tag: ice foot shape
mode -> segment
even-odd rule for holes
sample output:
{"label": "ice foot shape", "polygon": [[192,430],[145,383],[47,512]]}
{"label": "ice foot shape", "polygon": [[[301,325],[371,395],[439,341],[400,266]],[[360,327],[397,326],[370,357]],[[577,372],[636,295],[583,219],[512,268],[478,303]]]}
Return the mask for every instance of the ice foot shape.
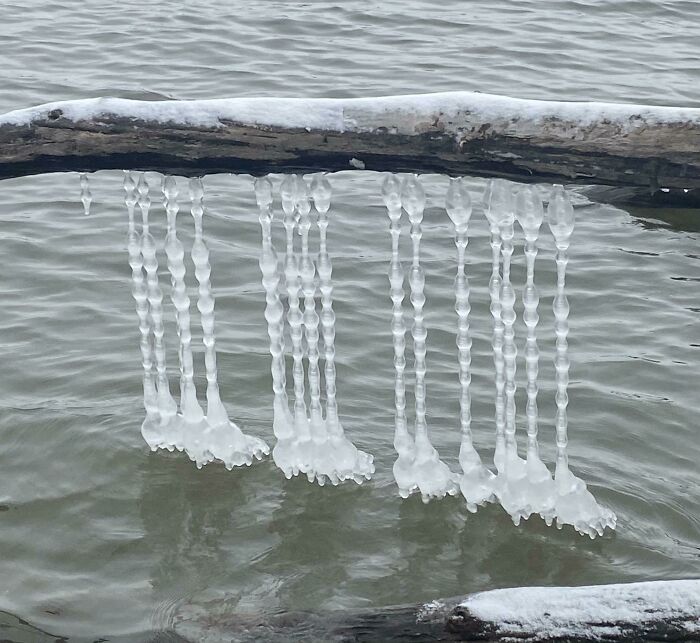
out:
{"label": "ice foot shape", "polygon": [[[178,414],[168,422],[167,427],[162,425],[159,418],[147,417],[143,422],[141,432],[152,451],[161,449],[185,451],[198,468],[215,461],[222,462],[227,469],[231,470],[237,466],[249,466],[256,460],[260,460],[269,453],[269,447],[263,440],[243,433],[235,423],[231,422],[210,425],[205,415],[200,421],[186,421],[182,414]],[[166,441],[162,436],[168,436]]]}
{"label": "ice foot shape", "polygon": [[555,509],[557,527],[561,528],[565,525],[571,525],[580,533],[594,539],[596,534],[602,536],[606,527],[615,530],[617,519],[615,514],[610,510],[599,505],[592,494],[587,489],[586,484],[566,467],[558,470],[555,477],[556,490]]}
{"label": "ice foot shape", "polygon": [[[373,456],[358,449],[344,434],[330,434],[327,429],[322,439],[312,437],[302,438],[294,436],[278,439],[272,453],[276,466],[281,469],[287,479],[300,475],[306,475],[309,482],[316,482],[322,487],[328,482],[335,486],[342,482],[352,480],[359,484],[366,480],[370,480],[375,471]],[[291,412],[286,421],[293,423]]]}
{"label": "ice foot shape", "polygon": [[477,452],[471,444],[463,445],[460,449],[460,465],[463,472],[456,477],[460,490],[465,500],[468,511],[474,514],[479,506],[495,500],[494,487],[496,476],[484,466]]}

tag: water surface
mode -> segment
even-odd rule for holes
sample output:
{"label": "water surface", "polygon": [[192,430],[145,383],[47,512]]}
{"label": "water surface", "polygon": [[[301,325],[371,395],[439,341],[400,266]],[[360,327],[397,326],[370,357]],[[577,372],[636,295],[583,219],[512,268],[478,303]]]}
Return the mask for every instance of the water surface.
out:
{"label": "water surface", "polygon": [[[141,439],[140,358],[125,244],[126,218],[118,172],[92,176],[93,213],[83,218],[77,174],[61,174],[5,181],[0,186],[0,240],[5,276],[0,281],[0,435],[0,609],[55,635],[86,638],[167,629],[195,606],[243,617],[282,610],[333,610],[405,603],[503,586],[595,583],[697,577],[700,573],[700,488],[698,432],[700,360],[700,249],[696,211],[626,211],[597,203],[579,207],[568,280],[571,315],[570,447],[572,468],[619,517],[618,533],[591,542],[568,530],[548,529],[536,518],[516,529],[500,507],[488,507],[471,516],[458,498],[423,505],[418,498],[400,502],[391,478],[393,375],[387,271],[389,239],[377,174],[352,172],[335,175],[330,247],[334,262],[340,411],[346,430],[360,447],[376,455],[377,477],[370,485],[320,489],[301,480],[286,481],[269,461],[235,473],[213,465],[199,472],[182,454],[150,454]],[[397,2],[371,3],[287,2],[113,3],[33,0],[25,4],[2,2],[0,112],[46,101],[92,96],[203,98],[244,95],[349,96],[469,89],[527,97],[700,105],[699,16],[692,1],[561,2]],[[230,414],[247,430],[271,440],[271,392],[263,294],[257,262],[259,230],[250,176],[205,178],[217,317],[220,383]],[[436,447],[455,466],[459,439],[451,231],[442,208],[447,179],[425,176],[428,201],[424,231],[427,306],[429,422]],[[475,440],[485,459],[492,449],[492,369],[487,285],[490,266],[487,226],[477,205],[468,259],[473,291],[474,375],[472,388]],[[545,237],[536,272],[541,292],[541,427],[544,457],[552,463],[554,396],[552,302],[555,280],[552,242]],[[524,281],[524,260],[519,246],[514,257],[514,282]],[[0,616],[12,639],[23,640],[16,618]],[[203,391],[203,353],[196,333],[198,385]],[[155,230],[162,244],[165,213],[155,205]],[[169,321],[169,363],[175,365],[174,325]],[[519,362],[519,407],[523,409],[524,366]],[[468,185],[478,203],[484,182],[473,180]],[[181,228],[191,242],[191,219],[183,212]],[[522,354],[525,328],[516,326]]]}

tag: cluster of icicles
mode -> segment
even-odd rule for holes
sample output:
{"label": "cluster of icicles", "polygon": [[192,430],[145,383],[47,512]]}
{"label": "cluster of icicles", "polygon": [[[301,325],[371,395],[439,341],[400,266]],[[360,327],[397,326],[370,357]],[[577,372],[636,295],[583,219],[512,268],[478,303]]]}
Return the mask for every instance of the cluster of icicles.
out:
{"label": "cluster of icicles", "polygon": [[[455,306],[460,392],[460,473],[450,470],[430,442],[426,417],[426,376],[425,275],[419,259],[425,194],[417,176],[386,176],[381,191],[389,215],[392,250],[389,272],[395,376],[394,476],[402,498],[418,492],[424,501],[462,493],[470,512],[489,502],[499,502],[516,524],[536,513],[548,524],[569,525],[592,537],[617,524],[615,514],[598,504],[582,480],[571,473],[567,459],[568,303],[565,293],[567,252],[574,225],[574,210],[562,186],[554,186],[547,205],[547,223],[556,243],[557,290],[554,302],[556,345],[556,464],[554,477],[539,456],[537,427],[538,363],[537,331],[539,297],[534,278],[538,235],[546,214],[538,189],[496,180],[488,182],[483,203],[491,232],[492,272],[489,286],[493,324],[492,346],[495,370],[495,446],[492,470],[483,463],[472,442],[470,385],[471,381],[470,292],[465,263],[472,206],[470,196],[461,179],[451,179],[444,206],[454,226],[456,250]],[[369,480],[374,472],[373,457],[355,447],[343,430],[336,401],[335,332],[331,260],[327,248],[328,215],[331,203],[331,185],[324,175],[316,175],[310,183],[300,176],[286,175],[279,188],[286,247],[283,261],[278,258],[272,235],[275,216],[272,181],[264,176],[254,181],[262,235],[260,266],[266,299],[265,316],[270,343],[273,402],[274,461],[288,479],[299,474],[319,484]],[[197,307],[200,313],[206,366],[206,414],[197,397],[194,376],[184,248],[177,235],[178,187],[174,177],[164,177],[160,188],[167,217],[166,254],[179,343],[180,403],[171,394],[165,360],[163,309],[155,240],[149,231],[150,190],[145,176],[124,172],[125,201],[129,218],[128,249],[141,341],[145,418],[141,431],[150,448],[185,451],[198,467],[217,460],[230,469],[260,459],[271,451],[263,440],[246,434],[230,419],[218,393],[213,298],[210,280],[209,252],[203,237],[204,195],[201,179],[189,180],[190,209],[196,231],[191,253],[198,287]],[[527,274],[522,296],[527,337],[525,342],[527,443],[526,458],[519,457],[516,437],[515,379],[517,351],[514,333],[516,292],[509,276],[516,219],[524,233]],[[413,433],[409,431],[406,409],[406,336],[404,274],[399,253],[402,213],[408,214],[413,251],[408,280],[413,315],[411,329],[415,376],[415,413]],[[291,341],[294,404],[288,400],[285,359],[285,330]],[[81,199],[87,215],[92,200],[86,175],[81,175]],[[309,236],[318,230],[318,254],[309,251]],[[140,234],[134,216],[136,205],[141,213]],[[287,295],[287,312],[281,300]]]}
{"label": "cluster of icicles", "polygon": [[[389,274],[391,298],[393,304],[392,325],[395,372],[395,446],[398,456],[392,469],[402,497],[419,492],[425,501],[461,492],[471,512],[487,502],[499,502],[516,524],[536,513],[548,524],[569,525],[593,538],[607,527],[615,529],[616,516],[598,504],[582,480],[569,471],[567,452],[567,392],[569,364],[567,344],[569,306],[565,293],[567,252],[574,226],[574,210],[562,186],[554,186],[547,208],[547,220],[556,244],[557,288],[554,304],[556,343],[556,436],[557,456],[554,478],[539,456],[537,426],[538,363],[539,357],[536,335],[539,297],[534,278],[538,234],[544,219],[544,205],[537,189],[523,185],[516,191],[513,184],[500,180],[489,181],[484,197],[484,208],[491,231],[492,273],[489,286],[493,324],[492,344],[495,370],[495,431],[494,471],[484,465],[472,442],[470,385],[471,381],[470,293],[465,260],[472,207],[469,194],[461,179],[451,179],[444,205],[453,224],[457,254],[455,286],[456,334],[460,388],[460,474],[451,471],[430,443],[426,418],[426,331],[423,314],[425,275],[420,263],[421,226],[426,198],[421,184],[414,175],[401,181],[395,176],[387,176],[381,190],[391,223],[392,253]],[[517,351],[514,333],[516,292],[510,278],[515,219],[524,232],[527,275],[523,291],[524,320],[527,330],[525,357],[527,380],[527,458],[519,457],[516,436],[515,380]],[[412,333],[415,371],[415,415],[413,435],[408,430],[406,414],[405,371],[404,273],[399,256],[402,211],[408,215],[413,252],[408,278],[413,316]]]}

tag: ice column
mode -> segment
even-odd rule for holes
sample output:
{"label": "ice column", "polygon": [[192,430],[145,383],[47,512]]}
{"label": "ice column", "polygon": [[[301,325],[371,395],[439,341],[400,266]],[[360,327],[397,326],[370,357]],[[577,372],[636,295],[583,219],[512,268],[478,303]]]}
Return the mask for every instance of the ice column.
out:
{"label": "ice column", "polygon": [[269,452],[269,447],[260,439],[243,434],[239,427],[230,420],[220,397],[217,375],[214,321],[214,309],[215,303],[210,282],[211,267],[209,261],[209,252],[203,238],[202,222],[204,211],[203,199],[204,195],[201,178],[192,178],[190,182],[191,211],[195,226],[195,237],[191,253],[199,288],[197,307],[200,311],[205,353],[207,411],[206,420],[207,425],[200,447],[187,452],[199,467],[214,459],[221,460],[228,469],[245,464],[250,465],[254,458],[260,459]]}
{"label": "ice column", "polygon": [[143,377],[144,405],[146,417],[142,427],[144,438],[151,448],[157,448],[160,443],[161,437],[158,426],[159,425],[158,402],[153,370],[152,324],[148,308],[148,296],[146,282],[144,275],[141,237],[136,231],[134,211],[138,199],[135,180],[130,172],[125,172],[123,187],[125,192],[125,201],[128,213],[128,234],[127,243],[129,258],[129,262],[132,272],[132,293],[136,306],[137,315],[139,320],[140,342],[140,348],[142,357]]}
{"label": "ice column", "polygon": [[185,282],[186,270],[184,259],[185,253],[184,248],[177,235],[178,193],[177,181],[173,176],[166,176],[163,182],[162,187],[167,218],[167,233],[165,243],[168,269],[171,276],[171,300],[174,305],[179,345],[178,350],[180,369],[180,414],[173,419],[169,433],[170,443],[177,449],[182,451],[185,447],[184,436],[187,435],[188,441],[195,443],[194,452],[201,448],[201,441],[204,430],[204,413],[197,397],[194,381],[194,369],[191,342],[192,338],[191,333],[190,300]]}
{"label": "ice column", "polygon": [[147,281],[147,297],[154,338],[154,351],[157,376],[157,387],[158,427],[156,431],[157,438],[153,435],[154,427],[147,416],[142,429],[142,433],[152,450],[162,447],[172,450],[175,446],[169,443],[167,436],[169,424],[177,412],[177,406],[170,392],[166,366],[162,301],[163,297],[159,283],[155,241],[150,232],[149,223],[149,213],[151,202],[149,195],[149,187],[145,175],[141,174],[137,188],[139,196],[138,204],[142,214],[142,227],[141,250]]}
{"label": "ice column", "polygon": [[91,192],[89,186],[89,182],[88,177],[86,173],[80,173],[81,201],[84,209],[84,213],[87,217],[90,213],[90,206],[92,201],[92,197]]}
{"label": "ice column", "polygon": [[443,462],[429,440],[426,418],[426,388],[425,384],[427,331],[425,327],[423,310],[425,302],[424,288],[425,284],[425,275],[420,263],[420,243],[422,235],[421,226],[425,204],[425,193],[417,177],[412,175],[406,178],[402,184],[401,201],[411,223],[411,234],[413,249],[413,260],[409,275],[410,297],[414,312],[414,319],[412,327],[413,348],[415,363],[415,464],[416,480],[424,502],[428,502],[432,497],[441,498],[447,494],[454,495],[457,491],[455,477],[447,465]]}
{"label": "ice column", "polygon": [[305,390],[303,360],[303,317],[300,306],[300,298],[301,290],[298,261],[294,250],[294,235],[297,223],[296,218],[300,187],[297,175],[287,175],[283,181],[280,189],[284,218],[284,225],[286,233],[286,252],[284,268],[285,281],[288,294],[288,309],[287,316],[292,344],[294,394],[295,394],[293,419],[295,439],[294,446],[295,450],[293,474],[306,473],[310,478],[314,476],[310,439],[310,429],[305,400]]}
{"label": "ice column", "polygon": [[[492,235],[492,249],[500,247],[502,267],[502,274],[498,276],[496,265],[497,259],[494,255],[494,269],[491,282],[492,312],[495,324],[493,342],[497,392],[496,403],[496,453],[495,462],[498,472],[494,485],[494,491],[504,509],[508,512],[516,525],[530,514],[521,482],[525,475],[525,461],[518,456],[515,435],[515,363],[517,352],[514,339],[515,295],[510,278],[510,267],[513,250],[514,224],[514,202],[512,188],[507,181],[497,180],[492,183],[488,214],[491,225],[498,228],[498,236]],[[500,290],[495,288],[500,281]]]}
{"label": "ice column", "polygon": [[581,479],[573,475],[568,466],[567,447],[567,417],[569,369],[568,346],[567,342],[569,305],[565,292],[565,277],[570,240],[574,227],[574,209],[562,185],[555,185],[548,206],[547,215],[548,223],[556,244],[557,290],[553,305],[555,319],[556,349],[555,365],[557,390],[556,397],[556,430],[557,458],[555,474],[555,483],[557,496],[555,507],[557,526],[569,524],[581,533],[587,533],[592,539],[597,534],[602,535],[605,527],[615,529],[616,517],[614,513],[598,504]]}
{"label": "ice column", "polygon": [[490,243],[492,251],[492,273],[489,284],[490,302],[490,309],[494,322],[494,326],[492,338],[492,346],[494,358],[496,392],[495,397],[495,415],[496,441],[494,457],[494,463],[498,472],[504,471],[505,463],[505,367],[503,353],[503,340],[504,328],[501,316],[501,253],[500,216],[507,204],[507,183],[502,180],[491,180],[487,184],[484,196],[485,210],[490,229]]}
{"label": "ice column", "polygon": [[523,483],[529,512],[540,514],[549,526],[552,522],[554,510],[554,487],[551,474],[539,456],[538,439],[538,410],[537,403],[538,387],[537,383],[539,355],[536,336],[536,329],[539,319],[538,313],[539,297],[534,278],[535,262],[537,254],[537,240],[544,215],[542,201],[536,188],[525,186],[517,193],[515,214],[524,234],[527,271],[526,283],[523,291],[524,321],[527,328],[527,336],[525,353],[527,380],[527,444],[526,477]]}
{"label": "ice column", "polygon": [[406,498],[412,493],[418,490],[415,468],[415,447],[413,436],[409,433],[406,415],[405,370],[406,366],[405,351],[405,338],[406,328],[404,320],[403,306],[404,292],[403,288],[404,274],[400,260],[399,247],[401,228],[402,205],[401,200],[401,183],[395,175],[387,175],[382,186],[382,194],[390,221],[390,231],[392,239],[392,254],[389,269],[390,295],[392,302],[392,322],[391,327],[393,340],[395,377],[395,419],[394,446],[398,456],[393,466],[393,473],[401,496]]}
{"label": "ice column", "polygon": [[478,506],[493,498],[493,475],[482,463],[479,455],[473,446],[471,430],[471,399],[470,394],[471,372],[471,349],[472,343],[469,331],[470,298],[469,282],[465,270],[465,255],[468,242],[468,225],[472,211],[471,200],[468,191],[460,178],[451,179],[446,198],[446,211],[454,226],[457,251],[457,271],[455,279],[455,308],[458,318],[456,343],[458,348],[460,392],[460,417],[461,439],[459,459],[463,474],[459,477],[460,489],[466,501],[468,510],[474,513]]}
{"label": "ice column", "polygon": [[327,477],[336,484],[338,482],[327,446],[328,436],[322,413],[319,364],[319,317],[316,311],[315,301],[316,287],[315,279],[316,270],[309,252],[309,233],[311,226],[311,203],[306,182],[302,177],[297,180],[297,194],[298,227],[302,245],[299,272],[303,297],[303,335],[306,341],[306,351],[308,363],[307,371],[309,386],[309,431],[311,439],[311,450],[312,470],[306,473],[310,482],[316,481],[323,486]]}
{"label": "ice column", "polygon": [[[339,418],[336,396],[335,339],[335,315],[333,309],[332,290],[332,263],[327,247],[328,214],[331,202],[331,184],[324,175],[317,175],[311,182],[311,194],[318,217],[319,239],[318,273],[321,296],[321,322],[324,344],[324,374],[326,394],[326,410],[325,425],[329,441],[323,457],[326,473],[334,485],[339,481],[354,479],[358,484],[365,479],[369,480],[375,470],[372,456],[358,449],[346,436]],[[314,394],[312,389],[311,420],[313,429],[314,417]],[[310,317],[310,323],[316,326],[316,339],[318,334],[318,317]],[[309,379],[311,384],[311,344],[309,344]]]}
{"label": "ice column", "polygon": [[255,190],[262,235],[262,246],[259,264],[263,275],[262,282],[266,295],[265,317],[267,321],[272,360],[271,369],[274,396],[273,409],[273,431],[277,440],[272,452],[274,462],[284,473],[288,479],[294,475],[295,460],[294,453],[295,445],[294,420],[290,412],[286,388],[284,329],[284,310],[279,295],[280,275],[278,259],[272,239],[273,204],[272,183],[268,177],[260,177],[255,180]]}

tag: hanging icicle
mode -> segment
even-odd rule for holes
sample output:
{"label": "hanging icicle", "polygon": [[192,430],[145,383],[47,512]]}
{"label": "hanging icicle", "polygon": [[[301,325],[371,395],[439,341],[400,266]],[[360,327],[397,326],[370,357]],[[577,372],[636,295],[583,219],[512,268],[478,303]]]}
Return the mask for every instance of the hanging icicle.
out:
{"label": "hanging icicle", "polygon": [[136,306],[136,310],[139,322],[140,344],[143,372],[143,402],[146,413],[146,417],[142,425],[141,431],[144,438],[152,450],[156,450],[161,443],[162,438],[159,428],[159,419],[157,394],[153,370],[153,361],[152,322],[150,317],[146,281],[144,274],[141,236],[137,233],[134,212],[138,200],[137,191],[137,185],[131,173],[125,172],[123,187],[125,192],[125,202],[128,214],[128,233],[127,244],[129,256],[129,262],[132,272],[132,293]]}
{"label": "hanging icicle", "polygon": [[461,178],[451,179],[446,198],[446,211],[454,226],[457,252],[457,271],[455,279],[455,308],[458,318],[456,342],[458,349],[460,392],[460,417],[461,437],[459,458],[462,474],[459,478],[460,489],[466,501],[468,510],[475,513],[477,507],[493,499],[493,474],[483,465],[479,455],[473,446],[471,428],[471,398],[470,394],[471,374],[471,351],[472,341],[469,333],[470,295],[469,282],[465,270],[465,256],[468,243],[468,225],[472,213],[471,198]]}
{"label": "hanging icicle", "polygon": [[273,205],[272,184],[268,177],[262,177],[255,180],[255,190],[262,235],[262,245],[259,263],[262,275],[262,282],[266,295],[265,317],[267,322],[270,347],[274,399],[273,406],[273,431],[277,441],[272,453],[276,466],[282,470],[288,479],[299,473],[295,457],[295,437],[294,420],[289,408],[286,386],[284,327],[284,309],[280,299],[279,291],[281,278],[278,259],[272,240]]}
{"label": "hanging icicle", "polygon": [[441,498],[448,494],[455,495],[458,490],[454,475],[447,465],[439,459],[439,454],[430,442],[426,417],[426,388],[425,384],[426,366],[426,349],[427,331],[424,324],[424,313],[425,297],[424,293],[425,279],[424,271],[420,264],[420,245],[422,234],[421,224],[425,205],[425,194],[417,176],[408,176],[402,184],[401,193],[402,204],[408,215],[411,226],[411,236],[413,248],[413,262],[409,273],[410,297],[414,313],[414,320],[411,328],[415,366],[415,426],[414,430],[415,450],[415,471],[417,484],[424,502],[428,502],[432,498]]}
{"label": "hanging icicle", "polygon": [[192,442],[192,451],[185,445],[190,456],[199,467],[213,460],[220,460],[229,470],[236,466],[251,465],[254,459],[260,459],[269,453],[269,448],[265,442],[258,438],[244,434],[236,424],[231,422],[221,399],[219,390],[216,360],[214,313],[215,302],[210,281],[211,267],[209,261],[209,252],[203,237],[204,193],[201,178],[192,178],[189,183],[191,203],[191,211],[195,226],[195,237],[191,253],[199,288],[197,306],[200,313],[205,351],[205,365],[207,381],[206,397],[207,401],[206,427],[200,442]]}
{"label": "hanging icicle", "polygon": [[390,232],[392,240],[392,254],[389,269],[390,295],[392,302],[392,320],[391,327],[393,340],[395,376],[395,417],[394,446],[398,456],[393,466],[393,474],[401,497],[406,498],[418,490],[415,468],[415,445],[413,436],[409,433],[406,414],[405,370],[406,366],[405,351],[406,342],[405,337],[406,331],[403,308],[404,290],[403,291],[404,274],[400,259],[399,248],[401,229],[402,206],[400,193],[402,185],[396,176],[389,175],[383,180],[382,195],[390,221]]}
{"label": "hanging icicle", "polygon": [[90,208],[92,201],[92,195],[90,190],[88,177],[86,173],[80,173],[80,182],[81,194],[80,196],[84,211],[84,215],[87,216],[90,214]]}
{"label": "hanging icicle", "polygon": [[525,251],[527,270],[526,282],[523,292],[523,317],[527,330],[525,354],[527,381],[527,403],[526,407],[527,427],[527,441],[526,476],[522,483],[529,513],[538,513],[550,526],[554,516],[554,486],[551,474],[540,458],[538,442],[538,409],[537,405],[539,352],[537,344],[536,329],[539,319],[538,313],[539,295],[534,278],[536,257],[538,252],[537,241],[544,214],[542,201],[536,188],[524,185],[517,194],[515,213],[525,238]]}
{"label": "hanging icicle", "polygon": [[556,349],[555,365],[557,390],[556,395],[556,430],[557,458],[555,474],[555,483],[557,495],[555,509],[558,528],[568,523],[580,532],[589,534],[593,538],[597,532],[601,536],[606,526],[614,529],[616,522],[615,514],[597,503],[584,482],[569,470],[567,453],[568,437],[567,433],[568,425],[567,409],[568,401],[567,387],[569,379],[569,363],[567,342],[569,305],[565,292],[565,278],[570,240],[574,227],[574,209],[562,185],[555,185],[549,202],[547,212],[547,220],[556,244],[557,290],[553,305],[555,319]]}
{"label": "hanging icicle", "polygon": [[[327,247],[328,215],[331,203],[331,184],[324,175],[317,175],[311,182],[311,194],[316,212],[319,237],[318,273],[322,308],[320,317],[324,343],[324,374],[326,398],[326,408],[325,423],[327,442],[320,447],[321,459],[324,463],[323,471],[333,484],[347,480],[353,480],[359,484],[371,478],[375,470],[372,455],[358,449],[347,437],[339,417],[336,394],[335,341],[335,315],[333,308],[332,262]],[[309,322],[312,333],[318,342],[318,316],[310,316]],[[311,348],[309,344],[309,360],[310,366],[309,379],[311,383]],[[314,420],[314,401],[312,392],[312,428]]]}

